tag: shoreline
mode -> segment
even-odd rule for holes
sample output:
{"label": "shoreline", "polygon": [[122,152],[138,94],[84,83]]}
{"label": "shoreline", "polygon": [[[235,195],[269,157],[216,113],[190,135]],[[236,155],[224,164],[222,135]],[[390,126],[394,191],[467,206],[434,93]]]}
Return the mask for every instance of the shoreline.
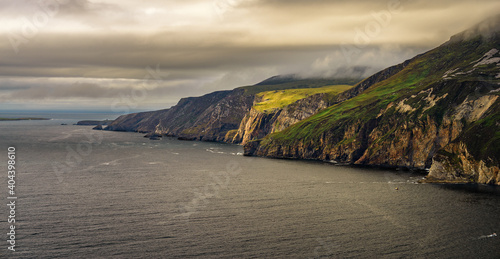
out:
{"label": "shoreline", "polygon": [[49,118],[37,118],[28,117],[24,118],[0,118],[0,121],[17,121],[34,120],[52,120]]}
{"label": "shoreline", "polygon": [[[418,180],[417,183],[422,184],[456,185],[469,184],[492,186],[500,186],[500,184],[497,185],[493,184],[483,184],[475,182],[468,181],[461,179],[449,180],[443,179],[439,179],[429,176],[429,168],[414,168],[402,166],[373,165],[352,164],[348,163],[339,163],[335,161],[329,161],[317,159],[289,158],[266,156],[244,155],[250,157],[256,157],[270,159],[275,159],[290,160],[310,162],[316,162],[328,164],[338,166],[344,166],[360,168],[367,168],[377,170],[389,170],[393,171],[414,173],[414,174],[423,176],[423,179]],[[182,141],[208,142],[244,146],[243,144],[239,143],[231,143],[220,141],[199,140],[180,137],[166,134],[168,135],[161,134],[161,137],[173,138]],[[130,132],[132,133],[147,134],[143,137],[150,137],[147,136],[153,132],[128,131],[126,130],[115,130],[101,129],[106,131],[123,132]]]}

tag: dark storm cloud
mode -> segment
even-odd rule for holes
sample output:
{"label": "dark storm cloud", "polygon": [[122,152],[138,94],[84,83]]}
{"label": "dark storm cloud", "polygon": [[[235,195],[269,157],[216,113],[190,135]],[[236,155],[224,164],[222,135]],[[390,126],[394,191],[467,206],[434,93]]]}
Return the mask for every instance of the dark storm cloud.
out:
{"label": "dark storm cloud", "polygon": [[[22,100],[59,100],[67,98],[108,99],[133,91],[150,74],[149,70],[159,67],[162,82],[152,89],[146,102],[162,103],[160,99],[173,100],[190,95],[197,95],[220,89],[228,89],[257,82],[271,75],[296,73],[306,76],[335,76],[340,71],[353,71],[354,67],[363,67],[365,76],[439,45],[455,34],[496,13],[500,6],[497,0],[472,1],[466,0],[423,1],[393,0],[328,1],[324,0],[225,0],[153,1],[114,0],[98,1],[84,0],[0,1],[0,15],[3,26],[0,33],[0,98]],[[360,44],[359,40],[369,24],[380,27]],[[49,14],[45,5],[57,3]],[[48,20],[37,20],[46,16]]]}
{"label": "dark storm cloud", "polygon": [[225,34],[207,35],[198,41],[187,41],[179,42],[165,34],[150,36],[124,35],[115,35],[111,37],[104,35],[79,35],[68,38],[58,34],[42,35],[38,38],[36,44],[30,45],[18,54],[8,50],[9,46],[2,46],[4,57],[0,62],[0,76],[14,76],[81,77],[126,78],[142,78],[146,67],[161,64],[162,69],[170,72],[185,71],[186,76],[194,76],[188,72],[201,73],[205,71],[214,71],[232,68],[242,68],[263,65],[283,65],[293,63],[298,59],[314,61],[318,54],[327,52],[337,47],[333,45],[289,46],[274,46],[242,45],[225,40],[234,37],[234,33]]}

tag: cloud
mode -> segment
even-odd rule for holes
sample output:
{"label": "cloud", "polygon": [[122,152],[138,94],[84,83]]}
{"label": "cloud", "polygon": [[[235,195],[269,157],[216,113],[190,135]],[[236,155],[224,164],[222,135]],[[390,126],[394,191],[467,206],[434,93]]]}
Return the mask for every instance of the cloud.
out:
{"label": "cloud", "polygon": [[131,110],[143,109],[156,109],[157,107],[166,108],[173,105],[187,93],[192,96],[198,95],[199,90],[193,88],[197,83],[189,80],[173,80],[169,81],[161,80],[155,80],[154,78],[138,80],[132,79],[111,79],[89,78],[28,78],[20,77],[18,78],[0,78],[0,99],[3,100],[0,108],[5,109],[10,109],[23,103],[35,108],[39,105],[47,105],[53,103],[63,103],[88,109],[93,109],[98,106],[101,110],[113,111],[120,110],[127,112]]}
{"label": "cloud", "polygon": [[[39,2],[26,0],[12,1],[0,0],[0,15],[3,26],[0,30],[0,98],[14,98],[20,101],[42,100],[46,102],[67,99],[91,100],[105,105],[109,100],[131,92],[148,76],[148,67],[155,69],[159,64],[163,80],[143,103],[173,103],[181,97],[204,94],[214,90],[225,89],[256,83],[272,75],[293,73],[305,76],[338,76],[344,74],[365,76],[391,65],[396,64],[441,44],[454,35],[500,10],[500,3],[496,0],[484,0],[479,4],[473,0],[414,1],[400,0],[400,11],[391,13],[388,4],[397,0],[328,1],[324,0],[213,0],[208,1],[196,0],[177,1],[171,0],[154,0],[148,1],[120,0],[44,0],[45,3],[60,3],[46,23],[36,22],[36,16],[47,12]],[[15,52],[10,40],[14,36],[21,40]],[[37,32],[26,36],[26,29],[34,25]],[[369,37],[359,36],[368,29],[372,30]]]}

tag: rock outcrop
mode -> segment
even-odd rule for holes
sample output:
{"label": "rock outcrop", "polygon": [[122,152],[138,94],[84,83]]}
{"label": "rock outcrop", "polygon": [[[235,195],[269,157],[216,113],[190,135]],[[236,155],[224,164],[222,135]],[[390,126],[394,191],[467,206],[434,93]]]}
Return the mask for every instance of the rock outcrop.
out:
{"label": "rock outcrop", "polygon": [[90,126],[107,125],[112,122],[114,121],[112,120],[101,120],[103,121],[95,120],[86,120],[82,121],[78,121],[75,125],[82,126]]}
{"label": "rock outcrop", "polygon": [[[338,94],[333,95],[325,93],[316,94],[305,98],[282,108],[274,110],[270,112],[262,112],[252,108],[244,117],[236,134],[233,139],[227,139],[227,142],[245,144],[250,141],[260,139],[272,133],[279,132],[309,117],[330,106],[350,99],[358,95],[376,83],[384,80],[394,75],[403,69],[408,65],[409,61],[387,68],[363,80],[350,89]],[[254,102],[261,102],[256,98]]]}
{"label": "rock outcrop", "polygon": [[500,185],[499,167],[500,163],[500,38],[499,34],[500,20],[498,16],[453,37],[448,42],[437,48],[379,72],[343,92],[310,94],[297,101],[265,110],[255,108],[263,101],[258,93],[272,90],[297,89],[330,85],[328,80],[299,80],[294,77],[274,77],[254,86],[216,92],[200,97],[182,99],[177,105],[169,109],[121,116],[105,129],[110,130],[135,131],[160,136],[174,136],[184,140],[218,141],[244,144],[244,154],[280,158],[327,160],[339,163],[430,170],[426,181],[445,182],[474,182]]}
{"label": "rock outcrop", "polygon": [[430,169],[428,180],[457,182],[470,181],[479,183],[500,184],[498,173],[500,150],[499,124],[500,114],[499,104],[500,64],[500,37],[488,30],[488,36],[471,33],[466,38],[462,35],[439,47],[396,66],[384,76],[372,78],[374,82],[354,97],[334,105],[313,116],[277,133],[269,135],[255,142],[245,143],[245,154],[281,158],[331,160],[341,163],[405,168]]}
{"label": "rock outcrop", "polygon": [[193,97],[181,99],[177,105],[169,109],[157,111],[132,114],[121,116],[107,127],[106,130],[123,131],[130,131],[146,133],[152,133],[159,135],[175,136],[182,139],[212,141],[224,141],[227,133],[232,130],[237,129],[242,119],[252,106],[254,97],[251,95],[246,95],[243,90],[238,89],[231,91],[224,91],[216,92],[199,97]]}
{"label": "rock outcrop", "polygon": [[315,114],[321,110],[326,108],[330,105],[326,94],[317,94],[298,101],[281,109],[278,109],[271,112],[262,112],[252,108],[249,113],[246,114],[242,121],[238,130],[232,140],[228,139],[227,141],[233,143],[240,143],[244,144],[252,140],[260,139],[272,133],[281,131],[294,124]]}
{"label": "rock outcrop", "polygon": [[488,165],[485,161],[476,159],[468,150],[466,144],[460,142],[451,144],[434,156],[430,172],[427,178],[427,182],[439,182],[468,183],[475,182],[487,184],[496,184],[500,183],[500,169],[498,165]]}
{"label": "rock outcrop", "polygon": [[[282,111],[277,111],[271,114],[261,114],[252,108],[256,98],[256,94],[264,91],[303,88],[317,88],[336,83],[343,84],[356,81],[355,79],[303,79],[290,76],[286,77],[273,77],[254,86],[241,87],[231,91],[221,91],[212,93],[199,97],[182,98],[178,104],[169,109],[131,114],[121,116],[111,123],[105,130],[137,132],[160,135],[173,136],[183,140],[195,140],[240,143],[245,139],[255,139],[249,135],[263,137],[271,132],[283,129],[307,117],[312,115],[320,109],[327,107],[326,102],[321,100],[326,94],[313,97],[304,102],[300,102]],[[281,127],[274,123],[273,115],[279,118],[278,123],[282,123]],[[309,108],[309,101],[319,102]],[[259,120],[257,127],[251,127]],[[250,123],[246,131],[246,123]],[[264,128],[259,129],[260,125]]]}

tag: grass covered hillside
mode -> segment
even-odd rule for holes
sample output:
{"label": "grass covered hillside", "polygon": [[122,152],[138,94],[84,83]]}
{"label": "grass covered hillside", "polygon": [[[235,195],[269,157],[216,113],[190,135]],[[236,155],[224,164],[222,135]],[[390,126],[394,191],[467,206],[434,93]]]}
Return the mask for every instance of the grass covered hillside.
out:
{"label": "grass covered hillside", "polygon": [[323,93],[331,95],[336,95],[349,89],[353,87],[349,85],[335,85],[331,86],[326,86],[318,88],[289,89],[285,90],[278,90],[262,92],[255,95],[259,101],[254,104],[254,109],[255,109],[261,112],[270,112],[276,109],[279,109],[289,105],[299,100],[303,99],[312,95]]}
{"label": "grass covered hillside", "polygon": [[[273,141],[285,141],[301,139],[312,140],[321,136],[324,132],[332,130],[332,126],[360,120],[376,119],[382,111],[384,115],[397,115],[401,113],[409,115],[406,119],[418,119],[424,116],[429,115],[441,121],[445,112],[445,107],[435,104],[445,104],[458,99],[463,100],[467,96],[489,86],[493,90],[498,88],[500,77],[496,77],[499,69],[497,63],[482,64],[478,62],[491,50],[496,48],[500,49],[498,41],[486,41],[479,36],[466,42],[447,44],[415,58],[411,62],[408,66],[396,75],[374,85],[356,97],[328,108],[320,113],[288,129],[284,132],[267,138],[263,144]],[[499,91],[490,94],[500,95]],[[435,90],[433,86],[439,86]]]}
{"label": "grass covered hillside", "polygon": [[[282,131],[268,136],[254,143],[247,145],[246,150],[249,154],[277,157],[334,160],[347,163],[416,168],[430,168],[435,154],[450,144],[463,138],[470,139],[471,132],[499,132],[499,122],[494,120],[499,117],[496,108],[498,103],[500,76],[500,42],[497,28],[490,28],[486,34],[477,28],[485,28],[480,25],[465,33],[455,36],[450,41],[435,49],[411,59],[403,69],[394,75],[373,85],[355,97],[334,105]],[[498,166],[499,157],[494,148],[485,148],[494,152],[484,156],[483,148],[470,147],[471,157],[485,161],[487,167]],[[500,146],[496,133],[487,137],[486,146]],[[496,17],[496,25],[500,19]]]}
{"label": "grass covered hillside", "polygon": [[243,89],[246,94],[253,95],[264,92],[294,89],[321,88],[327,86],[342,85],[354,85],[359,82],[363,78],[343,78],[339,79],[307,78],[298,78],[294,76],[276,76],[265,80],[255,85],[236,88],[236,89]]}
{"label": "grass covered hillside", "polygon": [[235,141],[234,136],[240,127],[242,120],[252,109],[256,103],[270,109],[286,106],[297,101],[319,93],[338,93],[349,86],[331,86],[335,84],[356,84],[361,79],[337,79],[299,78],[295,76],[276,76],[251,86],[240,87],[230,91],[223,91],[215,92],[198,97],[182,98],[178,104],[169,109],[125,115],[120,117],[109,125],[105,130],[126,131],[135,131],[158,135],[168,135],[190,140],[218,141],[239,143],[240,139]]}

